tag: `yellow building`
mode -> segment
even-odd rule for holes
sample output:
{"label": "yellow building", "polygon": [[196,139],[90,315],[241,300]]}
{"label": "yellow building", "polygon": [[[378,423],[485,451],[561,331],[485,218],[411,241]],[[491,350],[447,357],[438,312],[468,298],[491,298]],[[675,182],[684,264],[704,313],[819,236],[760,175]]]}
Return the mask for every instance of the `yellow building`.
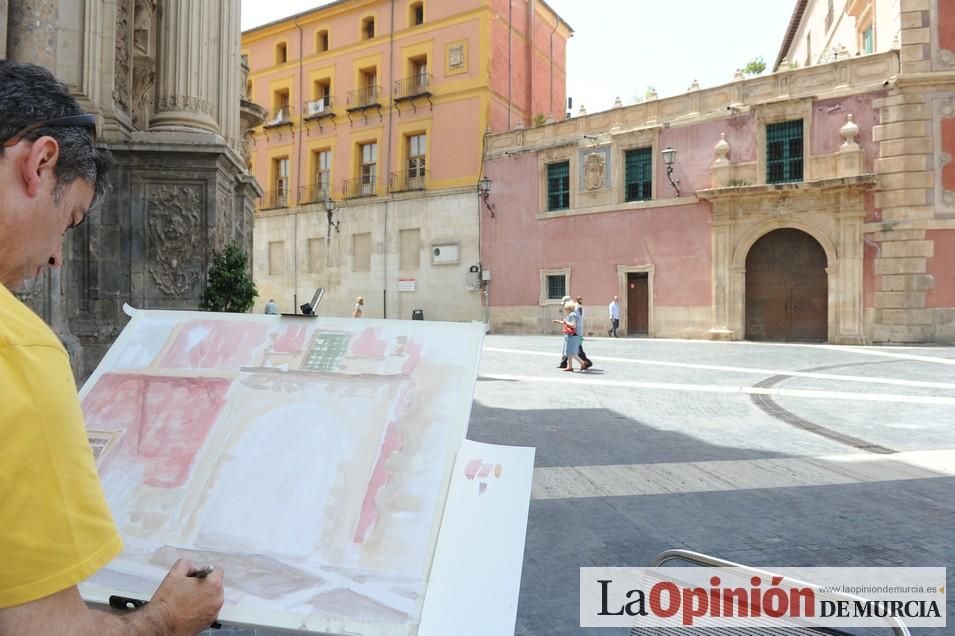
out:
{"label": "yellow building", "polygon": [[244,32],[241,45],[251,71],[246,88],[252,100],[269,110],[265,123],[251,134],[251,168],[266,193],[256,211],[254,266],[261,304],[274,297],[283,311],[292,312],[322,286],[327,293],[318,313],[348,316],[357,295],[365,298],[365,316],[408,318],[418,308],[430,319],[467,320],[484,318],[478,233],[482,216],[492,213],[477,194],[486,133],[565,117],[565,44],[572,31],[543,1],[523,0],[500,12],[490,0],[343,0]]}

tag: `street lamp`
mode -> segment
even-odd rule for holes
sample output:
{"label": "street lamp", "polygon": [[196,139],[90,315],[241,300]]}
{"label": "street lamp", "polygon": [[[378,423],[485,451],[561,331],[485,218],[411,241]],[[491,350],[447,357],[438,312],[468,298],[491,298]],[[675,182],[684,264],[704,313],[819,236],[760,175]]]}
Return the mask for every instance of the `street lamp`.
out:
{"label": "street lamp", "polygon": [[340,233],[339,226],[340,221],[333,220],[334,213],[337,208],[334,201],[326,194],[323,203],[326,211],[328,226],[328,230],[327,234],[330,236],[331,229],[334,227],[335,231]]}
{"label": "street lamp", "polygon": [[678,151],[669,146],[668,146],[661,152],[666,169],[666,174],[669,181],[679,198],[680,192],[678,185],[680,180],[674,180],[672,176],[674,169],[674,165]]}
{"label": "street lamp", "polygon": [[490,213],[492,217],[495,217],[495,207],[489,200],[492,180],[485,176],[478,182],[478,193],[483,203]]}

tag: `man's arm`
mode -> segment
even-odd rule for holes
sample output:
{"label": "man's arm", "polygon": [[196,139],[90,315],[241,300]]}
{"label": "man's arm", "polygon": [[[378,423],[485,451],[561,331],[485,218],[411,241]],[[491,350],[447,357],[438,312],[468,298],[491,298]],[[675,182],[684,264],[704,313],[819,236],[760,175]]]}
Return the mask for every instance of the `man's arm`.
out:
{"label": "man's arm", "polygon": [[186,576],[193,567],[186,561],[177,561],[156,592],[148,605],[136,611],[124,614],[89,609],[81,598],[77,588],[73,586],[44,598],[17,606],[0,609],[0,636],[58,636],[65,634],[80,636],[193,636],[212,625],[223,602],[223,578],[221,570],[216,570],[203,580]]}

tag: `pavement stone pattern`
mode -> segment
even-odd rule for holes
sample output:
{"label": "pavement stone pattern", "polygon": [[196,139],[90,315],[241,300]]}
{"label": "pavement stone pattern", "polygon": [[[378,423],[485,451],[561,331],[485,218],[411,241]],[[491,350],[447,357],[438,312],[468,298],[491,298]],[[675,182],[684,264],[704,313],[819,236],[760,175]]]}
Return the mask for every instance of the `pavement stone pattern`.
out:
{"label": "pavement stone pattern", "polygon": [[[663,550],[682,547],[752,566],[955,566],[955,347],[858,347],[588,337],[585,346],[596,367],[585,373],[560,373],[560,336],[490,336],[486,339],[467,437],[480,442],[537,447],[535,480],[530,507],[516,629],[516,636],[619,636],[627,629],[580,629],[578,603],[580,566],[646,566]],[[955,602],[948,600],[949,629],[913,630],[913,634],[955,634]],[[226,629],[219,634],[272,636],[273,631]],[[792,423],[800,420],[835,434],[828,437]],[[752,392],[765,384],[767,393]]]}

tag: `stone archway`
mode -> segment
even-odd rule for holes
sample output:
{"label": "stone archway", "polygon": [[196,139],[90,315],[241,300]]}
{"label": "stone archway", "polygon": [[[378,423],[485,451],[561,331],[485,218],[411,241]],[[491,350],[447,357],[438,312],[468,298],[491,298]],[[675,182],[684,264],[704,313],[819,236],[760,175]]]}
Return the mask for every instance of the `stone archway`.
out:
{"label": "stone archway", "polygon": [[808,233],[792,228],[784,228],[767,232],[753,244],[746,257],[745,274],[745,338],[753,340],[782,341],[826,341],[828,337],[828,298],[827,255],[821,245]]}

